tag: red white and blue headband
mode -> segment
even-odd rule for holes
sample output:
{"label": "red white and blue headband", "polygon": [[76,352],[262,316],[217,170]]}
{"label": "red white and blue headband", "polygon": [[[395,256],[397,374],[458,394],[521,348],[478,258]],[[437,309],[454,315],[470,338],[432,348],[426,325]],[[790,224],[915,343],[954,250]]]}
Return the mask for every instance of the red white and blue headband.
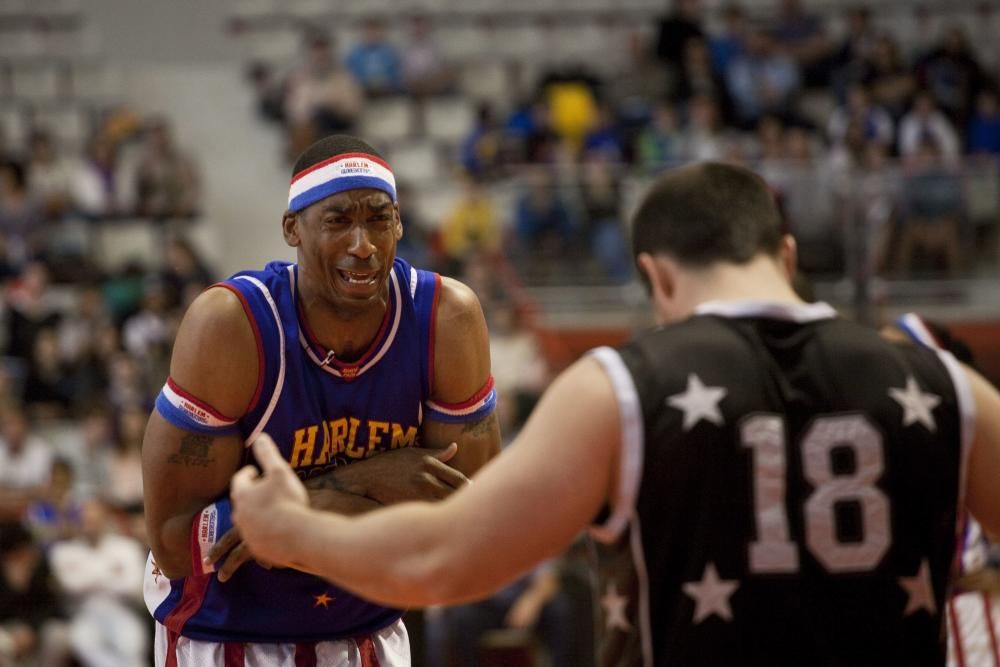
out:
{"label": "red white and blue headband", "polygon": [[384,160],[371,154],[356,152],[340,154],[306,168],[293,176],[289,189],[288,209],[292,212],[296,213],[325,198],[337,193],[348,190],[366,188],[378,189],[387,193],[394,203],[397,199],[395,181],[392,171]]}

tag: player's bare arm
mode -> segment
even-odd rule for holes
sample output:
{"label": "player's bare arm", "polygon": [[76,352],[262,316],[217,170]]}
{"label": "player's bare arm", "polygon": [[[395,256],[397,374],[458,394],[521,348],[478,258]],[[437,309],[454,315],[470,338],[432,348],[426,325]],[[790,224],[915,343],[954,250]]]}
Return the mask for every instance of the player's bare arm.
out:
{"label": "player's bare arm", "polygon": [[[474,292],[459,281],[443,277],[435,329],[434,368],[431,405],[452,406],[465,405],[489,388],[491,380],[491,368],[488,330],[482,308]],[[500,451],[501,436],[495,412],[491,410],[485,414],[463,422],[445,421],[432,411],[426,411],[421,433],[425,448],[446,448],[452,443],[458,443],[458,452],[448,463],[470,477]]]}
{"label": "player's bare arm", "polygon": [[[145,514],[153,555],[160,570],[171,579],[192,575],[191,525],[195,515],[226,492],[231,474],[243,463],[243,444],[238,434],[212,435],[185,430],[167,421],[158,411],[154,411],[149,420],[142,448]],[[236,296],[221,287],[206,291],[193,302],[181,325],[175,342],[170,372],[172,381],[185,392],[208,403],[225,415],[241,415],[252,398],[257,381],[256,343],[251,327]]]}
{"label": "player's bare arm", "polygon": [[[573,366],[554,382],[516,441],[493,465],[487,466],[471,485],[439,504],[404,504],[352,518],[317,512],[306,507],[300,484],[272,447],[260,444],[264,478],[248,467],[237,474],[232,487],[234,517],[255,553],[268,560],[312,572],[373,600],[408,606],[459,602],[483,596],[527,571],[534,563],[561,552],[616,491],[621,426],[611,382],[595,360],[586,359]],[[518,536],[498,548],[495,535]],[[453,540],[455,525],[463,525],[463,540]],[[310,526],[307,532],[298,532],[295,526]]]}
{"label": "player's bare arm", "polygon": [[1000,440],[1000,392],[974,370],[964,368],[969,377],[975,406],[975,432],[967,468],[968,480],[965,503],[972,514],[989,534],[1000,534]]}

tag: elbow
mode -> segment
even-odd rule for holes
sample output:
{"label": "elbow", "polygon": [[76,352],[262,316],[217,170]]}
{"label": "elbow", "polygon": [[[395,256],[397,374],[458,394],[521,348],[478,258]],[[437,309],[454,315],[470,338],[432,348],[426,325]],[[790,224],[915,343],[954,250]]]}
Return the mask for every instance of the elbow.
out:
{"label": "elbow", "polygon": [[183,578],[192,574],[191,554],[186,548],[181,554],[175,549],[169,549],[158,536],[150,533],[150,546],[154,566],[162,575],[171,580]]}

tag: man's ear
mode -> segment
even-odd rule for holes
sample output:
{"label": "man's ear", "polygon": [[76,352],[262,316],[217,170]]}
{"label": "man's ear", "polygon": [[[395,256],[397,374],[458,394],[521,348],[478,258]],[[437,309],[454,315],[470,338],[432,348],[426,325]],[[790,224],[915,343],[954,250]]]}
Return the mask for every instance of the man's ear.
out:
{"label": "man's ear", "polygon": [[792,235],[786,234],[782,237],[779,249],[779,260],[789,282],[793,281],[797,272],[797,243]]}
{"label": "man's ear", "polygon": [[298,227],[299,215],[289,210],[283,214],[282,223],[282,232],[287,245],[291,247],[298,247],[300,244],[300,240]]}
{"label": "man's ear", "polygon": [[394,232],[395,240],[398,241],[403,237],[403,228],[399,211],[399,204],[397,202],[393,204],[393,212],[395,224],[394,227]]}
{"label": "man's ear", "polygon": [[657,319],[661,321],[668,321],[676,288],[676,280],[673,265],[667,258],[660,256],[655,257],[649,253],[642,252],[637,256],[637,263],[640,271],[645,275],[650,289],[650,293]]}

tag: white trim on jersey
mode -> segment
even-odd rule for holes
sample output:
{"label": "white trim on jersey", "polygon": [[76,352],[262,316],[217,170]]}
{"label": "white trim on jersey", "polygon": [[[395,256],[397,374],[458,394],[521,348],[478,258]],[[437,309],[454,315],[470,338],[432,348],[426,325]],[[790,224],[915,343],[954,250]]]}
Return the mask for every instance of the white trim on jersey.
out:
{"label": "white trim on jersey", "polygon": [[960,431],[961,453],[959,495],[957,501],[959,514],[965,511],[966,488],[968,471],[968,460],[971,452],[976,426],[976,406],[969,378],[959,363],[950,352],[939,349],[935,350],[949,374],[953,384],[961,416]]}
{"label": "white trim on jersey", "polygon": [[640,519],[637,513],[630,520],[630,548],[637,578],[638,598],[638,623],[643,656],[643,663],[645,667],[653,667],[653,656],[649,593],[649,580],[642,541]]}
{"label": "white trim on jersey", "polygon": [[410,270],[410,286],[411,299],[415,299],[416,291],[417,291],[418,275],[417,269],[411,265]]}
{"label": "white trim on jersey", "polygon": [[[243,276],[235,278],[248,281],[261,291],[271,309],[279,337],[279,369],[274,390],[268,405],[260,420],[245,441],[245,446],[250,446],[263,430],[275,409],[283,389],[286,367],[285,340],[283,327],[276,304],[268,288],[259,280],[251,276]],[[260,368],[263,370],[267,367],[262,363]]]}
{"label": "white trim on jersey", "polygon": [[[400,620],[370,635],[379,667],[409,667],[411,660],[408,636],[404,623]],[[225,643],[194,640],[180,635],[177,639],[175,648],[177,663],[180,667],[204,667],[228,664],[225,659]],[[362,657],[357,640],[346,639],[333,641],[321,641],[304,649],[315,651],[315,661],[311,664],[342,667],[365,667],[370,662]],[[261,643],[247,642],[243,644],[245,666],[294,667],[300,663],[296,659],[298,649],[296,643]],[[154,649],[154,663],[156,667],[164,667],[167,661],[168,639],[165,627],[157,622],[155,626]]]}
{"label": "white trim on jersey", "polygon": [[616,497],[611,501],[612,513],[602,525],[590,527],[591,533],[594,538],[606,543],[611,543],[617,540],[635,513],[635,504],[638,494],[642,471],[644,451],[644,429],[641,406],[633,378],[617,351],[609,347],[599,347],[589,353],[601,366],[610,379],[618,402],[621,426],[621,449],[619,457],[619,480]]}
{"label": "white trim on jersey", "polygon": [[709,301],[698,304],[693,313],[697,315],[716,315],[729,318],[761,317],[804,323],[837,317],[837,311],[828,304],[823,302],[807,303],[792,303],[748,300],[731,302],[721,301]]}
{"label": "white trim on jersey", "polygon": [[[377,353],[354,374],[352,378],[359,376],[375,365],[388,351],[393,343],[399,328],[403,306],[401,296],[401,290],[395,268],[390,271],[390,281],[395,297],[395,311],[392,325]],[[298,337],[300,343],[307,354],[322,370],[336,377],[343,377],[341,371],[333,367],[328,363],[318,357],[306,337],[301,323],[298,328],[299,333]],[[295,292],[295,276],[289,267],[291,278],[291,288],[294,295]]]}

